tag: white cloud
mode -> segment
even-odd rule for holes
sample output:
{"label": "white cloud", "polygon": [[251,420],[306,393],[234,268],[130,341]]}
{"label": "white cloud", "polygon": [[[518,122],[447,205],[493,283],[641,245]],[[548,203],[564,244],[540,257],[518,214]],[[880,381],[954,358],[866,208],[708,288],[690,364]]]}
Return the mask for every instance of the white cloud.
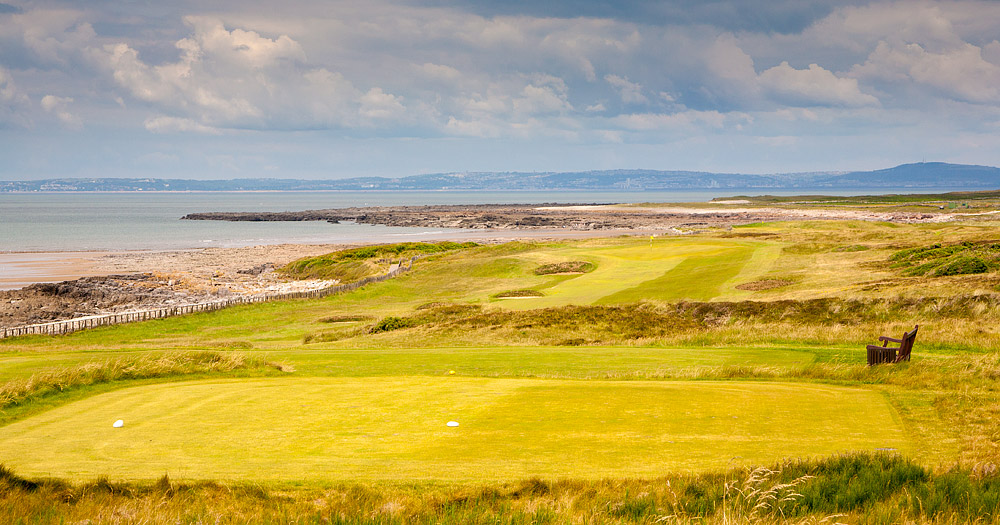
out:
{"label": "white cloud", "polygon": [[649,102],[648,98],[642,94],[642,86],[637,83],[630,82],[627,77],[622,77],[612,74],[608,74],[603,78],[617,90],[623,102],[627,104],[644,104]]}
{"label": "white cloud", "polygon": [[445,126],[445,131],[450,134],[455,135],[477,137],[483,138],[490,137],[495,137],[500,135],[500,130],[494,125],[486,121],[480,120],[461,120],[451,116]]}
{"label": "white cloud", "polygon": [[71,129],[79,129],[83,126],[80,118],[69,111],[69,105],[75,101],[70,97],[59,97],[52,95],[45,95],[40,102],[40,106],[47,112],[55,115],[64,126]]}
{"label": "white cloud", "polygon": [[431,79],[453,83],[459,81],[462,77],[461,71],[453,67],[445,65],[426,62],[420,66],[420,70],[423,75]]}
{"label": "white cloud", "polygon": [[853,107],[875,105],[879,103],[876,97],[861,92],[858,86],[858,80],[854,78],[841,78],[816,64],[810,64],[808,69],[795,69],[786,62],[762,72],[759,76],[760,85],[772,95],[778,102],[790,102],[790,105],[824,105]]}
{"label": "white cloud", "polygon": [[755,98],[758,92],[757,81],[757,75],[752,57],[741,48],[736,38],[731,34],[726,33],[719,36],[705,51],[704,57],[706,70],[712,75],[704,87],[707,90],[734,100],[744,100]]}
{"label": "white cloud", "polygon": [[[179,61],[151,66],[142,60],[136,50],[124,43],[105,46],[106,62],[116,82],[137,98],[155,105],[183,121],[194,121],[207,128],[290,129],[307,129],[321,127],[354,127],[368,124],[371,119],[383,120],[403,115],[402,98],[375,87],[363,93],[340,74],[321,67],[311,67],[306,64],[306,56],[299,43],[285,35],[270,38],[253,31],[238,29],[228,30],[217,20],[189,17],[185,21],[192,29],[192,35],[175,43],[181,54]],[[171,124],[165,128],[173,131],[198,129]],[[161,121],[154,119],[152,130],[161,130]]]}
{"label": "white cloud", "polygon": [[8,22],[4,32],[17,33],[23,44],[39,62],[48,65],[67,65],[72,61],[79,59],[82,52],[92,45],[96,37],[96,33],[91,24],[84,20],[84,12],[68,9],[34,9],[7,17]]}
{"label": "white cloud", "polygon": [[221,133],[219,129],[206,126],[190,119],[165,116],[150,117],[144,121],[144,127],[149,131],[155,133],[183,133],[192,132],[216,135]]}
{"label": "white cloud", "polygon": [[514,111],[519,114],[527,115],[560,113],[574,109],[567,100],[565,93],[560,93],[557,87],[549,85],[539,86],[531,84],[524,87],[519,97],[513,100]]}
{"label": "white cloud", "polygon": [[362,116],[377,119],[383,119],[397,117],[401,115],[405,112],[405,108],[401,102],[402,98],[384,92],[381,88],[372,88],[360,98],[361,105],[360,110]]}
{"label": "white cloud", "polygon": [[889,84],[911,83],[956,100],[983,104],[1000,104],[1000,66],[984,59],[982,51],[979,47],[967,43],[949,50],[936,53],[930,52],[918,44],[894,45],[881,41],[865,63],[854,68],[851,73],[860,79]]}

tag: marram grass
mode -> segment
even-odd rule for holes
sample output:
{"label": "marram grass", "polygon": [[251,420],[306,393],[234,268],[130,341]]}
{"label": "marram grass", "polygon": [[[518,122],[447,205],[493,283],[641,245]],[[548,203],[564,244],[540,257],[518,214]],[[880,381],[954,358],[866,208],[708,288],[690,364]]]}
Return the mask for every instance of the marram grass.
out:
{"label": "marram grass", "polygon": [[212,483],[176,483],[165,476],[153,483],[115,483],[106,479],[76,484],[50,479],[27,479],[0,465],[0,521],[7,523],[143,523],[154,524],[197,523],[386,523],[390,524],[667,523],[753,524],[770,523],[1000,523],[1000,478],[959,469],[936,473],[900,456],[879,453],[840,455],[814,461],[786,461],[764,467],[731,469],[696,475],[669,475],[648,479],[561,480],[547,481],[536,479],[509,482],[454,485],[387,485],[367,483],[345,483],[320,488]]}

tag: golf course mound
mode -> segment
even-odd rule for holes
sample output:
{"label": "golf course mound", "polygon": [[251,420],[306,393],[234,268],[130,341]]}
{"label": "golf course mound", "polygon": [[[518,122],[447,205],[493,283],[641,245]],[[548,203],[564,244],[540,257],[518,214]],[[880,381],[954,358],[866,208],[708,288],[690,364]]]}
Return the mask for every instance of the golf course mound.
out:
{"label": "golf course mound", "polygon": [[804,458],[855,450],[895,449],[905,453],[910,447],[897,416],[880,392],[865,389],[813,384],[745,382],[595,381],[445,377],[293,378],[207,380],[146,385],[109,392],[64,405],[3,427],[0,440],[7,466],[24,475],[84,479],[104,475],[113,480],[157,479],[167,473],[171,479],[335,482],[353,480],[413,481],[418,480],[464,481],[485,479],[655,477],[671,472],[693,472],[744,464],[764,464],[786,457]]}

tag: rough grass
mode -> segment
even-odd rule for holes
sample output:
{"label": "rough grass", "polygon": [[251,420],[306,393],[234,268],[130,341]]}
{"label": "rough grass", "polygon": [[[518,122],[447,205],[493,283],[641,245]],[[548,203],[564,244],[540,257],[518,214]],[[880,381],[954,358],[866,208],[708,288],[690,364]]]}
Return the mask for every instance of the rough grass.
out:
{"label": "rough grass", "polygon": [[279,269],[278,272],[295,279],[320,279],[337,280],[343,283],[355,282],[366,277],[383,273],[387,270],[391,259],[407,258],[417,255],[435,254],[475,247],[477,243],[471,242],[459,243],[446,241],[437,243],[412,242],[369,246],[339,251],[319,256],[303,258],[292,262]]}
{"label": "rough grass", "polygon": [[518,290],[511,290],[498,293],[493,297],[500,298],[514,298],[537,297],[543,297],[545,294],[537,290],[527,289],[520,289]]}
{"label": "rough grass", "polygon": [[768,290],[783,287],[791,284],[795,281],[778,279],[762,279],[764,280],[753,281],[737,285],[735,288],[739,290],[756,291]]}
{"label": "rough grass", "polygon": [[551,263],[540,266],[533,271],[537,275],[546,275],[568,273],[587,273],[592,271],[597,267],[593,263],[585,261],[567,261],[569,262]]}
{"label": "rough grass", "polygon": [[902,457],[884,454],[851,454],[810,461],[788,461],[753,469],[743,468],[697,475],[670,475],[650,480],[621,479],[596,481],[531,479],[495,484],[432,486],[390,486],[356,483],[309,489],[210,483],[178,483],[167,477],[148,483],[114,483],[106,479],[76,484],[46,479],[27,479],[0,465],[0,521],[7,523],[266,523],[384,523],[388,524],[547,523],[906,523],[1000,523],[1000,480],[994,475],[985,476],[961,469],[936,474]]}
{"label": "rough grass", "polygon": [[967,241],[962,243],[945,246],[939,243],[926,247],[917,247],[898,251],[890,256],[891,267],[902,269],[902,274],[910,276],[921,276],[926,275],[935,277],[986,273],[1000,269],[1000,243],[976,243]]}
{"label": "rough grass", "polygon": [[[811,333],[811,341],[826,342],[873,341],[887,325],[901,326],[952,320],[951,327],[973,330],[987,320],[1000,322],[1000,294],[989,293],[948,297],[861,299],[836,299],[718,302],[638,303],[621,305],[569,306],[527,310],[487,309],[477,305],[454,305],[425,308],[392,324],[393,328],[411,328],[417,332],[408,336],[410,341],[456,336],[461,333],[464,341],[501,337],[517,344],[558,344],[570,334],[593,345],[680,341],[684,338],[707,337],[706,343],[727,332],[738,340],[741,333],[745,342],[794,342],[801,333]],[[951,333],[931,332],[920,336],[918,348],[928,339],[961,345],[970,343]],[[975,342],[982,349],[996,348],[999,344],[991,332],[983,332]],[[795,330],[785,337],[789,327]]]}

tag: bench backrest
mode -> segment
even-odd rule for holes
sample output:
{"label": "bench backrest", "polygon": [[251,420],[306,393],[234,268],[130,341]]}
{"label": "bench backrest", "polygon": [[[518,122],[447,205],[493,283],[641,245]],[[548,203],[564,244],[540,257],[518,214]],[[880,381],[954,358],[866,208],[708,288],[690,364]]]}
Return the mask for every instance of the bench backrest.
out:
{"label": "bench backrest", "polygon": [[917,324],[912,331],[904,333],[895,361],[897,362],[904,361],[909,361],[911,352],[919,326]]}

